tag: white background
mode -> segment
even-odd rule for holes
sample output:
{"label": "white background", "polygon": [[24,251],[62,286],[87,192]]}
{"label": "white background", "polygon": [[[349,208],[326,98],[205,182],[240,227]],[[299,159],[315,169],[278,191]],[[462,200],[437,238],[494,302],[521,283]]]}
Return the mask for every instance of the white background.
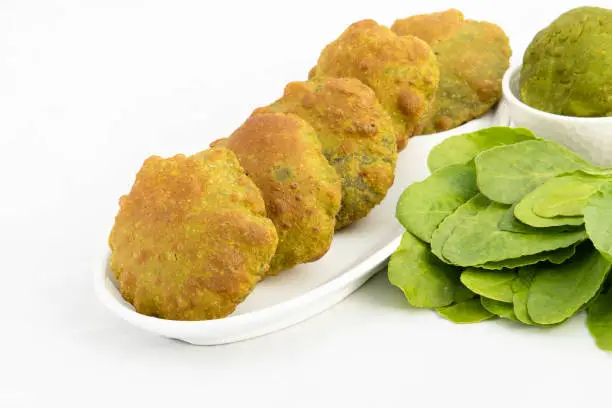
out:
{"label": "white background", "polygon": [[[215,347],[196,347],[153,336],[128,325],[105,310],[94,296],[92,285],[93,264],[106,249],[106,238],[121,195],[128,190],[144,158],[151,154],[191,153],[205,148],[210,140],[229,135],[254,108],[277,99],[287,81],[304,79],[322,47],[339,35],[349,23],[367,17],[389,25],[395,18],[453,7],[460,8],[469,18],[486,19],[502,26],[511,38],[515,64],[533,35],[560,13],[583,2],[571,1],[455,1],[267,1],[39,1],[0,0],[0,362],[0,407],[39,406],[151,406],[166,403],[176,406],[392,406],[519,406],[530,407],[575,406],[591,403],[609,407],[612,383],[612,355],[598,351],[585,329],[582,316],[555,330],[525,328],[501,321],[461,327],[441,320],[432,312],[411,309],[381,273],[342,303],[324,313],[284,331],[245,342]],[[590,3],[612,7],[611,0]]]}

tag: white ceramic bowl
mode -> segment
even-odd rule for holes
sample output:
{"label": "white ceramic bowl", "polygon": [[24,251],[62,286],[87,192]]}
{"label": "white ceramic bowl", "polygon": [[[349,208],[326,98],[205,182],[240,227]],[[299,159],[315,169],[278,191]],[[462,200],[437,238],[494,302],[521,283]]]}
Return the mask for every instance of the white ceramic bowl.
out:
{"label": "white ceramic bowl", "polygon": [[511,68],[507,71],[503,79],[503,95],[507,103],[513,126],[524,127],[530,129],[539,137],[560,143],[597,165],[606,166],[612,166],[612,117],[590,118],[562,116],[541,111],[527,105],[521,101],[520,96],[519,80],[522,64]]}

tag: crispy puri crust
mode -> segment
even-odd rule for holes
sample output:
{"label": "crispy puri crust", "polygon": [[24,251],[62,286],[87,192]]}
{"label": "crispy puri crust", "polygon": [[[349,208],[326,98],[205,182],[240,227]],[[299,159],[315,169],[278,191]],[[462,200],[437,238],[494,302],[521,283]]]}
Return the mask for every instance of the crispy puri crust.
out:
{"label": "crispy puri crust", "polygon": [[267,107],[257,109],[254,113],[279,112],[296,114],[309,123],[315,130],[323,149],[323,153],[340,177],[342,182],[342,206],[336,218],[336,230],[364,217],[384,198],[394,179],[394,173],[397,157],[396,138],[391,120],[372,90],[357,79],[345,78],[320,77],[304,82],[293,82],[287,85],[283,97]]}
{"label": "crispy puri crust", "polygon": [[456,9],[449,9],[449,10],[427,14],[415,15],[405,19],[399,19],[395,21],[391,27],[392,31],[401,36],[410,35],[415,36],[432,45],[439,41],[448,39],[453,37],[464,21],[464,17],[462,12]]}
{"label": "crispy puri crust", "polygon": [[232,152],[222,148],[215,148],[190,157],[179,155],[166,159],[154,156],[145,161],[129,194],[122,197],[109,242],[112,251],[111,267],[119,284],[122,296],[140,313],[175,320],[200,320],[220,318],[228,315],[252,290],[254,286],[266,274],[278,240],[274,226],[265,216],[264,202],[256,186],[246,175]]}
{"label": "crispy puri crust", "polygon": [[433,51],[424,41],[412,36],[398,36],[386,27],[379,25],[374,20],[364,20],[350,25],[334,42],[326,46],[321,54],[316,67],[311,72],[311,77],[324,76],[357,78],[373,89],[379,100],[390,116],[396,130],[398,150],[404,149],[409,137],[421,133],[424,120],[434,100],[439,80],[439,71]]}
{"label": "crispy puri crust", "polygon": [[427,41],[432,47],[436,55],[440,69],[440,83],[435,102],[424,128],[424,134],[447,130],[486,113],[501,98],[501,80],[508,67],[511,54],[508,38],[500,27],[492,23],[469,20],[463,20],[463,15],[457,10],[452,9],[443,12],[414,16],[396,21],[391,29],[400,35],[415,35]]}
{"label": "crispy puri crust", "polygon": [[279,237],[278,247],[270,267],[270,274],[274,274],[298,264],[317,260],[326,253],[330,246],[335,225],[335,218],[340,208],[341,198],[341,186],[339,177],[322,154],[321,145],[312,127],[298,116],[278,113],[267,113],[252,116],[228,138],[215,143],[224,145],[235,152],[241,164],[261,191],[265,202],[268,215],[276,227]]}

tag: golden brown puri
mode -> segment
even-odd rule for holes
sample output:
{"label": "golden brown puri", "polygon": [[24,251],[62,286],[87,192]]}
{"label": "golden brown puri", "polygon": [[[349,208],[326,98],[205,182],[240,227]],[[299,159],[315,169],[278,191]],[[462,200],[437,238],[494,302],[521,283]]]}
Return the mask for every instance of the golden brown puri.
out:
{"label": "golden brown puri", "polygon": [[424,133],[431,133],[447,130],[486,113],[501,98],[501,80],[508,67],[511,54],[508,38],[500,27],[491,23],[463,19],[463,15],[457,10],[452,9],[442,12],[414,16],[396,21],[391,29],[398,34],[418,36],[429,43],[435,52],[440,68],[440,84],[434,105],[425,126]]}
{"label": "golden brown puri", "polygon": [[335,218],[340,208],[341,200],[341,185],[339,177],[323,155],[321,149],[321,145],[312,127],[296,115],[277,113],[266,113],[252,116],[228,138],[217,141],[212,145],[223,145],[235,152],[241,164],[261,191],[265,202],[268,217],[272,220],[278,232],[279,240],[277,251],[271,262],[270,274],[275,274],[298,264],[314,261],[323,256],[330,247],[335,225]]}
{"label": "golden brown puri", "polygon": [[411,16],[405,19],[397,19],[391,27],[392,31],[401,36],[409,35],[416,36],[431,45],[439,41],[448,39],[453,37],[457,31],[464,22],[464,17],[462,12],[456,9],[450,9],[445,11]]}
{"label": "golden brown puri", "polygon": [[181,320],[200,320],[220,318],[229,315],[267,273],[279,239],[273,224],[265,215],[265,206],[261,193],[245,173],[234,154],[228,149],[214,148],[189,157],[178,155],[168,159],[152,156],[145,161],[130,192],[120,199],[120,207],[109,240],[112,252],[111,267],[118,282],[122,296],[135,307],[137,312],[166,319]]}
{"label": "golden brown puri", "polygon": [[314,129],[322,146],[323,153],[340,177],[342,184],[342,206],[336,218],[336,230],[364,217],[383,199],[394,180],[394,174],[397,157],[396,138],[390,117],[381,105],[373,91],[357,79],[345,78],[319,77],[305,82],[294,82],[287,85],[281,98],[269,106],[257,109],[254,113],[280,112],[296,114],[309,123]]}
{"label": "golden brown puri", "polygon": [[373,89],[381,104],[388,112],[394,126],[397,139],[398,150],[402,150],[406,145],[409,137],[421,133],[424,120],[434,100],[439,80],[439,71],[433,51],[424,41],[412,36],[398,36],[386,27],[379,25],[374,20],[362,20],[351,25],[333,42],[326,46],[320,56],[316,67],[311,70],[310,77],[324,76],[357,78]]}

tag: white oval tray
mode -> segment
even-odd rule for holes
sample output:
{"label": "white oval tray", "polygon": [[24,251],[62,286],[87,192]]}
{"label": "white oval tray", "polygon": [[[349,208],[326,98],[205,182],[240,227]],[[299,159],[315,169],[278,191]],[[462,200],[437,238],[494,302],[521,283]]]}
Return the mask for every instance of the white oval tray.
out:
{"label": "white oval tray", "polygon": [[398,246],[403,229],[395,217],[395,208],[398,198],[407,186],[428,176],[426,161],[430,149],[447,137],[491,126],[508,125],[509,121],[505,104],[501,102],[496,109],[483,117],[446,132],[430,135],[414,137],[403,152],[399,155],[394,184],[381,204],[374,209],[366,218],[336,234],[329,252],[317,262],[300,265],[277,276],[268,277],[256,287],[252,294],[229,316],[222,319],[203,321],[177,321],[160,319],[139,314],[121,297],[115,280],[108,266],[108,254],[99,263],[95,273],[95,290],[101,301],[115,314],[138,327],[156,334],[198,345],[214,345],[244,340],[276,331],[297,323],[314,315],[337,303],[357,289],[378,271],[385,267],[388,258]]}

